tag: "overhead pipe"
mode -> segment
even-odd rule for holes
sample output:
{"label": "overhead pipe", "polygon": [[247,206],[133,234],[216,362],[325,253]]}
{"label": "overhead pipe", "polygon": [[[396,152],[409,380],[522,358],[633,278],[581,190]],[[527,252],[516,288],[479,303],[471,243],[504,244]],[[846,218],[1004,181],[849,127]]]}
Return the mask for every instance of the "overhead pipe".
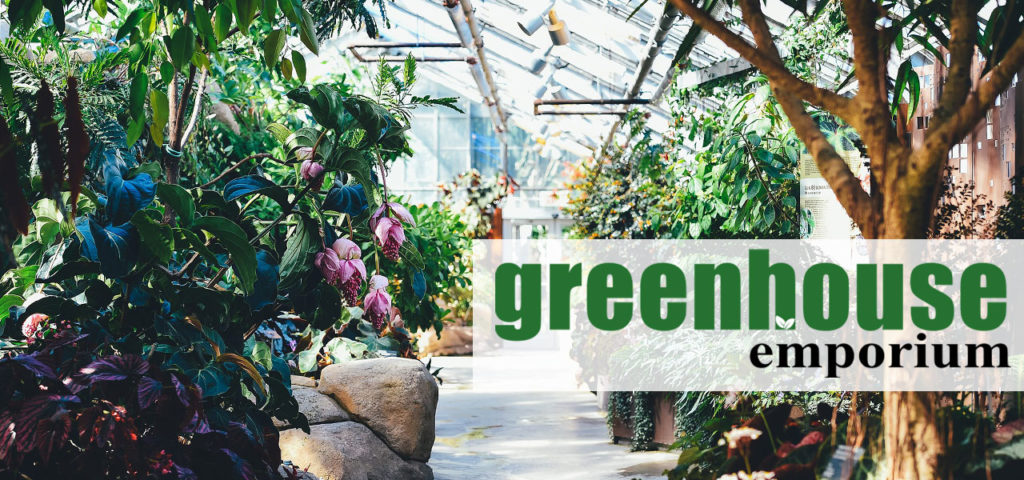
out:
{"label": "overhead pipe", "polygon": [[539,110],[542,105],[550,105],[554,106],[567,105],[644,105],[650,103],[649,99],[626,98],[628,99],[538,99],[534,100],[534,115],[610,115],[608,114],[620,115],[626,113],[623,111],[591,111],[583,110],[561,111],[554,110],[544,111]]}

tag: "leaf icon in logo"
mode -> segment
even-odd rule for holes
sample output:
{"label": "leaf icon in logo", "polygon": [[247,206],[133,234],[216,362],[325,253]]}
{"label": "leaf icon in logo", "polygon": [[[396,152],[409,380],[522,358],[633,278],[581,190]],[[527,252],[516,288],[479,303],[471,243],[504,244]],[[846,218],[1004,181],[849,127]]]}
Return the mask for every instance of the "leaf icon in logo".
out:
{"label": "leaf icon in logo", "polygon": [[776,325],[776,329],[791,330],[795,328],[795,318],[791,319],[784,319],[776,315],[775,323]]}

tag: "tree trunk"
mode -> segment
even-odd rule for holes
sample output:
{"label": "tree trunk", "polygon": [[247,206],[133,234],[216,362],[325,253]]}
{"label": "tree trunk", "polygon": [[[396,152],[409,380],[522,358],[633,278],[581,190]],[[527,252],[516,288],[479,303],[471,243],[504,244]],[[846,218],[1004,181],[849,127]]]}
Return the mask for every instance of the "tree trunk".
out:
{"label": "tree trunk", "polygon": [[938,404],[938,392],[885,392],[884,397],[885,454],[889,469],[888,479],[895,480],[917,479],[928,480],[944,478],[940,473],[939,462],[944,453],[944,443],[937,426],[936,411]]}
{"label": "tree trunk", "polygon": [[[914,479],[929,480],[945,478],[940,467],[940,462],[945,450],[945,443],[939,431],[936,415],[939,394],[935,392],[910,392],[890,391],[884,393],[883,427],[884,431],[885,459],[889,469],[887,479],[892,480],[903,480]],[[907,188],[908,184],[929,184],[918,178],[908,178],[914,175],[908,171],[894,179],[888,179],[881,202],[883,212],[881,224],[871,226],[881,239],[922,239],[926,237],[933,211],[932,200],[934,192],[928,188]],[[899,342],[910,340],[911,332],[895,333]],[[887,250],[897,257],[901,254]],[[909,309],[905,314],[909,319]]]}

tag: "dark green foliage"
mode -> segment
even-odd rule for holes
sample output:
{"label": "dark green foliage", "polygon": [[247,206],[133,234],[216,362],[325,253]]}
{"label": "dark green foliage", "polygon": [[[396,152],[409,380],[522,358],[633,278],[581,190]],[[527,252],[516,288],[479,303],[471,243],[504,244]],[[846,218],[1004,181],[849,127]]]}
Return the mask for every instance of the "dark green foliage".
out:
{"label": "dark green foliage", "polygon": [[611,434],[615,420],[621,422],[632,431],[631,446],[631,451],[642,451],[654,449],[653,439],[655,426],[654,411],[654,398],[659,393],[651,392],[610,392],[606,420]]}
{"label": "dark green foliage", "polygon": [[674,417],[677,437],[689,436],[692,444],[705,448],[713,447],[717,440],[712,431],[706,430],[705,425],[720,411],[722,396],[711,392],[682,392],[677,398],[674,405]]}

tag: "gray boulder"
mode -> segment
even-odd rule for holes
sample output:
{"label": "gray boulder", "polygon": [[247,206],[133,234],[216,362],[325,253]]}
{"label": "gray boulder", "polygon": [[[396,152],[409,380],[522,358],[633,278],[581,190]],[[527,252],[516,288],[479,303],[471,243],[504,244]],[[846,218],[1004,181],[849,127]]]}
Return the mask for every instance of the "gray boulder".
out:
{"label": "gray boulder", "polygon": [[[310,425],[347,421],[351,418],[332,397],[319,392],[314,388],[303,386],[293,385],[292,393],[299,405],[299,411],[305,414]],[[278,428],[282,428],[286,426],[284,423],[275,419],[275,424]]]}
{"label": "gray boulder", "polygon": [[420,361],[392,357],[362,360],[328,366],[322,371],[318,386],[320,392],[331,396],[355,419],[367,426],[384,440],[391,449],[403,458],[425,462],[429,459],[435,436],[435,415],[438,398],[438,388],[436,382]]}
{"label": "gray boulder", "polygon": [[377,435],[365,426],[357,422],[342,422],[327,424],[313,425],[308,435],[298,429],[285,430],[280,436],[281,458],[288,459],[295,466],[309,471],[324,480],[433,480],[432,470],[425,463],[403,459],[388,448]]}

